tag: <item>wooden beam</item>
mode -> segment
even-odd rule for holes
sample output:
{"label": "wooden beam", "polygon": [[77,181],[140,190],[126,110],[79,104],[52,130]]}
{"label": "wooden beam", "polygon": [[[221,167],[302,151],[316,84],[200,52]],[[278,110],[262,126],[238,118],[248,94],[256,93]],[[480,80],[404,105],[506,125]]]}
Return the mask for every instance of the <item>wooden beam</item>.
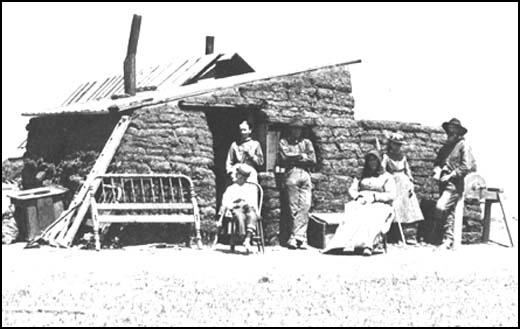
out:
{"label": "wooden beam", "polygon": [[100,210],[189,210],[193,209],[193,205],[190,203],[97,203],[97,209]]}
{"label": "wooden beam", "polygon": [[139,215],[99,215],[98,218],[101,223],[194,223],[194,216],[191,214],[170,214],[168,215],[151,215],[147,216]]}
{"label": "wooden beam", "polygon": [[128,46],[127,53],[124,63],[124,81],[125,93],[131,95],[136,95],[136,54],[139,36],[141,21],[141,16],[134,14],[132,22],[131,29]]}

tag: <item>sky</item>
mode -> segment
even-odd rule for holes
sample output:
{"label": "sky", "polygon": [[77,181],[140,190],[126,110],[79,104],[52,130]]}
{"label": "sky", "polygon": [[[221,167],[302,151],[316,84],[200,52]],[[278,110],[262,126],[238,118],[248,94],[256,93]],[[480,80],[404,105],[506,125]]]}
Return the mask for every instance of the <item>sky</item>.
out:
{"label": "sky", "polygon": [[[518,3],[512,3],[283,3],[270,4],[260,3],[96,3],[3,3],[2,8],[2,160],[17,153],[16,148],[26,137],[27,118],[21,117],[20,113],[59,105],[80,83],[122,72],[132,16],[139,13],[142,19],[137,55],[137,67],[146,67],[180,57],[187,58],[203,54],[206,34],[215,36],[215,52],[237,52],[258,72],[284,72],[359,59],[363,62],[350,66],[356,119],[396,120],[438,126],[456,116],[468,129],[467,139],[474,151],[480,173],[490,185],[505,188],[507,199],[516,200],[518,189]],[[510,202],[511,211],[517,214],[517,202]]]}

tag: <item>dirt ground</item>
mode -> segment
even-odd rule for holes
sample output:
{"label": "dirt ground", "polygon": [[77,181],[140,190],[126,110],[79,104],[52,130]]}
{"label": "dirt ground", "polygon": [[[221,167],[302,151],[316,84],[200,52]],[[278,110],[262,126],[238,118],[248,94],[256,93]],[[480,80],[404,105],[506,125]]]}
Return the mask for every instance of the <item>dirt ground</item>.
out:
{"label": "dirt ground", "polygon": [[280,247],[269,247],[264,254],[230,254],[227,246],[218,245],[216,249],[195,250],[177,247],[161,248],[151,245],[127,247],[123,249],[95,251],[90,250],[41,248],[23,250],[24,243],[2,246],[2,326],[137,326],[194,326],[198,325],[221,326],[255,325],[274,326],[483,326],[518,326],[518,248],[504,248],[495,244],[465,245],[453,252],[429,246],[416,247],[391,245],[387,253],[367,257],[352,255],[322,255],[317,249],[291,251]]}

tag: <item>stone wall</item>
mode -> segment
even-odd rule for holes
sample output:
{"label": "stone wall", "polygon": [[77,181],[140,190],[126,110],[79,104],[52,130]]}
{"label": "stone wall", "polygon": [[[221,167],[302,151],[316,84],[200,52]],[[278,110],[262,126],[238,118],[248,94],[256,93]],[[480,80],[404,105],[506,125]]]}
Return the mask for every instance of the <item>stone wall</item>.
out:
{"label": "stone wall", "polygon": [[354,99],[352,93],[350,74],[346,66],[335,66],[307,72],[261,80],[218,91],[195,97],[185,98],[183,102],[194,103],[205,106],[228,104],[238,107],[253,105],[260,106],[263,112],[267,114],[268,118],[274,122],[286,122],[296,115],[301,115],[312,118],[327,117],[353,118]]}
{"label": "stone wall", "polygon": [[[364,154],[369,150],[375,148],[375,137],[385,148],[388,135],[393,132],[401,132],[408,143],[404,148],[416,181],[416,192],[424,210],[426,218],[430,217],[432,204],[438,197],[437,183],[431,179],[434,158],[445,137],[443,129],[423,126],[418,124],[388,121],[353,120],[354,101],[351,94],[350,74],[345,66],[338,66],[293,75],[254,82],[222,90],[215,93],[185,99],[183,101],[209,107],[224,104],[231,104],[238,108],[254,104],[260,107],[270,123],[285,123],[297,114],[311,119],[316,125],[308,135],[315,145],[318,160],[318,164],[312,176],[314,186],[312,210],[318,212],[338,212],[343,210],[344,205],[349,199],[348,190],[354,176],[358,176],[363,165]],[[266,223],[266,236],[269,243],[277,243],[280,226],[281,211],[280,178],[271,173],[264,173],[258,176],[265,191],[263,215]],[[467,203],[465,209],[463,242],[477,241],[481,232],[480,209],[478,205]],[[405,234],[414,234],[415,232],[405,229]]]}

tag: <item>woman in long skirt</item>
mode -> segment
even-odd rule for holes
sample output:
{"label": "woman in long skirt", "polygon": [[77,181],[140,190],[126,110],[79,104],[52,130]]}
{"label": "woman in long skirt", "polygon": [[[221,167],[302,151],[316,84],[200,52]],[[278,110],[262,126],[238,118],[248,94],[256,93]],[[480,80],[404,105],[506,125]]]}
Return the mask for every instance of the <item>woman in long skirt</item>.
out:
{"label": "woman in long skirt", "polygon": [[[424,219],[418,200],[414,191],[414,180],[406,157],[402,152],[401,147],[404,143],[402,134],[394,133],[389,137],[388,144],[387,153],[383,155],[382,164],[384,170],[393,175],[396,183],[396,198],[393,203],[396,214],[396,221],[405,224],[410,224],[415,227],[417,233],[418,223]],[[417,244],[416,235],[407,240],[407,244]]]}
{"label": "woman in long skirt", "polygon": [[377,151],[372,151],[366,154],[364,168],[362,173],[360,179],[354,179],[349,192],[353,199],[346,205],[344,221],[338,227],[333,237],[323,252],[325,253],[335,249],[341,249],[344,251],[353,251],[360,248],[366,256],[371,255],[378,236],[382,233],[386,233],[389,229],[394,216],[394,211],[392,205],[395,195],[395,182],[392,176],[384,171],[381,165],[381,157]]}

